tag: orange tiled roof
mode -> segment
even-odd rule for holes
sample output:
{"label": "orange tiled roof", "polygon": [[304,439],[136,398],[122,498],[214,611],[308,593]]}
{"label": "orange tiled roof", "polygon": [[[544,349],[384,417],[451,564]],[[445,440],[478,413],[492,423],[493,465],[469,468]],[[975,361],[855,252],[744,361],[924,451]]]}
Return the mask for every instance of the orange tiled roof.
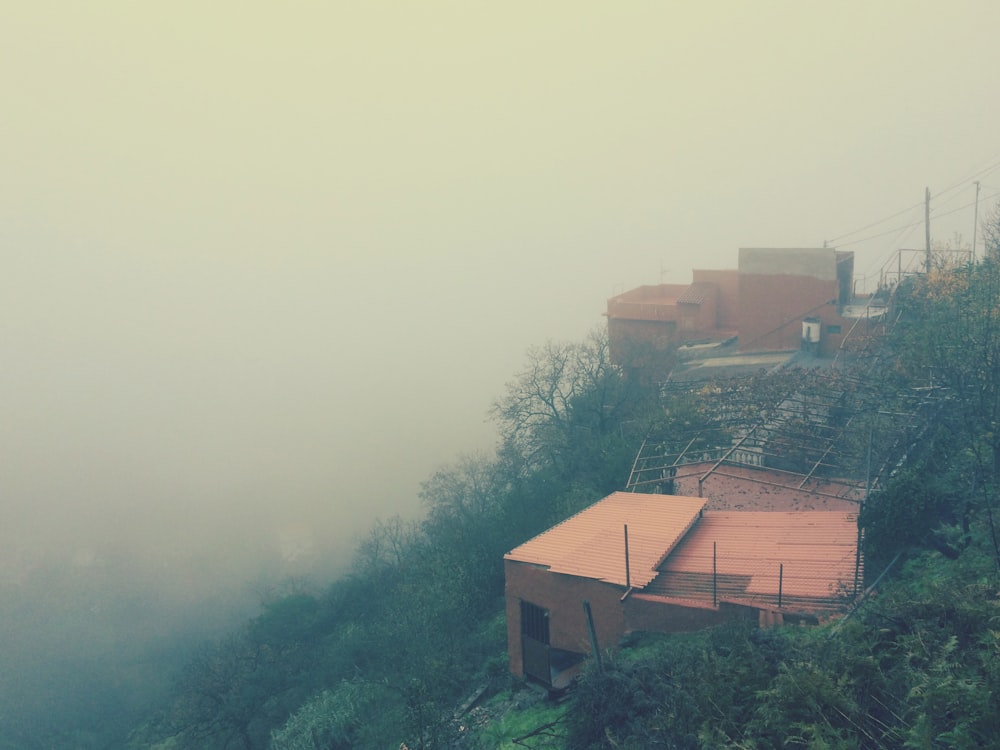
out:
{"label": "orange tiled roof", "polygon": [[858,533],[855,513],[837,511],[706,511],[698,524],[677,547],[660,569],[667,574],[710,575],[713,569],[713,546],[718,575],[742,576],[746,578],[742,596],[756,596],[777,593],[781,576],[781,586],[785,596],[818,599],[836,598],[854,581]]}
{"label": "orange tiled roof", "polygon": [[694,282],[676,299],[677,303],[684,304],[699,304],[703,302],[710,291],[717,287],[716,285],[708,282]]}
{"label": "orange tiled roof", "polygon": [[[600,580],[624,586],[628,579],[634,588],[641,588],[657,575],[657,568],[685,534],[696,522],[706,501],[700,498],[654,494],[616,492],[514,549],[504,559],[547,566],[553,572]],[[624,529],[627,524],[629,541],[629,576],[626,577]]]}

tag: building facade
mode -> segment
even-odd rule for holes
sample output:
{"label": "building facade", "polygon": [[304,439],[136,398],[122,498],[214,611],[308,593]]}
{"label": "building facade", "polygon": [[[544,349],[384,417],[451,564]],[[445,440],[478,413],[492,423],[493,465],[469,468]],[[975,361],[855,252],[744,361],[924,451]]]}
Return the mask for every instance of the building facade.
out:
{"label": "building facade", "polygon": [[791,351],[806,347],[819,356],[832,356],[841,349],[847,335],[867,335],[868,321],[858,330],[859,317],[869,316],[872,309],[853,297],[853,253],[827,248],[741,248],[737,270],[694,270],[690,285],[664,284],[636,288],[607,300],[608,333],[613,360],[629,372],[654,378],[668,371],[675,362],[677,348],[693,342],[717,342],[737,338],[740,353]]}
{"label": "building facade", "polygon": [[534,679],[555,689],[566,685],[589,653],[615,648],[625,634],[636,631],[689,632],[741,617],[772,623],[784,618],[815,619],[838,611],[858,587],[856,511],[738,511],[706,509],[706,498],[668,495],[616,492],[504,555],[509,664],[513,674]]}

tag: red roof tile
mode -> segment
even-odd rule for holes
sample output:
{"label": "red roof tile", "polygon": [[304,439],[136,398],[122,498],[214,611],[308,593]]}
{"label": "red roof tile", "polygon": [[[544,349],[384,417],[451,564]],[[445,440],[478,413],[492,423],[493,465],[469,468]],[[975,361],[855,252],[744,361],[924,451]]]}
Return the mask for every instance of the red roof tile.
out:
{"label": "red roof tile", "polygon": [[704,282],[695,282],[688,286],[686,290],[677,298],[677,303],[684,304],[699,304],[704,301],[709,292],[717,287],[713,284]]}
{"label": "red roof tile", "polygon": [[[856,514],[838,511],[706,511],[699,522],[661,566],[665,577],[679,582],[678,574],[701,577],[712,575],[714,565],[719,576],[744,577],[742,597],[777,595],[780,575],[783,596],[816,599],[834,599],[842,595],[854,582],[858,535]],[[671,595],[665,584],[657,584],[658,593]]]}
{"label": "red roof tile", "polygon": [[[641,588],[657,575],[657,568],[688,530],[695,524],[706,501],[700,498],[654,494],[616,492],[516,548],[506,555],[504,559],[546,566],[553,572],[600,580],[624,586],[628,580],[633,587]],[[626,576],[624,529],[628,525],[629,551],[629,576]]]}

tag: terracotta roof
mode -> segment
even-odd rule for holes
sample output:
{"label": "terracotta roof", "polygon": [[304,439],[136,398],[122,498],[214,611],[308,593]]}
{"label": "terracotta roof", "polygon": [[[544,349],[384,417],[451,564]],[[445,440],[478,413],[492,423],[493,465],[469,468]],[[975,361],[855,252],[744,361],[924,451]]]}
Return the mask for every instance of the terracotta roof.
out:
{"label": "terracotta roof", "polygon": [[677,298],[677,303],[688,304],[699,304],[704,301],[710,291],[717,287],[715,284],[704,282],[695,282],[688,286],[686,290]]}
{"label": "terracotta roof", "polygon": [[600,580],[626,586],[624,527],[628,525],[630,584],[640,589],[657,575],[657,568],[697,520],[706,501],[700,498],[624,492],[616,492],[514,549],[504,559],[546,566],[553,572]]}
{"label": "terracotta roof", "polygon": [[[679,545],[660,568],[666,576],[678,580],[676,574],[702,577],[711,575],[714,563],[719,576],[743,577],[739,599],[777,595],[780,577],[783,596],[822,600],[840,598],[854,582],[858,535],[856,514],[839,511],[705,511],[700,521]],[[669,590],[657,591],[669,595]]]}

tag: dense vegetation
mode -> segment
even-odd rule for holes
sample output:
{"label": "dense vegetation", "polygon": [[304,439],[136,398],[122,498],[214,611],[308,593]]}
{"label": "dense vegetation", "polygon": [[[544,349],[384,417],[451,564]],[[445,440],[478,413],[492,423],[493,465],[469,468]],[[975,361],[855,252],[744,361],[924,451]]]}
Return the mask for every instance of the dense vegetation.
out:
{"label": "dense vegetation", "polygon": [[495,404],[494,415],[503,439],[496,456],[468,455],[432,475],[421,488],[425,517],[417,524],[395,517],[378,521],[358,546],[352,571],[322,593],[293,589],[266,602],[259,617],[190,661],[161,713],[132,734],[130,747],[199,748],[398,747],[403,740],[412,748],[445,746],[460,731],[451,714],[474,687],[487,683],[492,691],[507,684],[506,627],[503,616],[503,555],[517,544],[620,486],[655,407],[654,393],[624,379],[609,360],[606,336],[596,333],[583,342],[546,345],[530,352],[525,367]]}
{"label": "dense vegetation", "polygon": [[550,747],[595,748],[774,748],[973,748],[1000,747],[1000,549],[997,543],[997,494],[1000,465],[1000,327],[1000,271],[994,254],[979,266],[937,267],[929,275],[907,279],[896,294],[895,323],[868,378],[881,390],[879,414],[919,409],[925,417],[917,434],[904,436],[885,482],[874,492],[862,514],[869,579],[897,562],[849,618],[821,628],[763,630],[734,626],[682,638],[647,638],[600,671],[592,670],[578,686],[564,720],[565,731]]}
{"label": "dense vegetation", "polygon": [[1000,740],[1000,717],[995,710],[1000,683],[1000,634],[995,627],[1000,613],[995,583],[982,573],[990,563],[973,551],[955,564],[935,554],[916,554],[894,582],[844,623],[819,629],[782,628],[770,630],[733,626],[685,638],[649,638],[642,648],[627,650],[604,672],[591,672],[579,685],[568,717],[565,748],[770,748],[786,746],[820,748],[994,748]]}
{"label": "dense vegetation", "polygon": [[[492,411],[502,437],[496,455],[462,456],[422,485],[423,520],[382,519],[358,545],[352,571],[321,593],[293,585],[267,599],[259,615],[188,662],[159,712],[134,730],[126,746],[226,750],[324,748],[483,748],[520,746],[561,748],[982,747],[1000,744],[1000,548],[995,524],[1000,453],[1000,267],[991,258],[974,266],[943,267],[899,285],[886,339],[876,355],[861,362],[864,378],[838,373],[838,388],[869,389],[855,400],[870,409],[852,420],[855,457],[869,451],[883,468],[863,515],[868,582],[893,565],[851,617],[819,628],[762,630],[733,626],[687,636],[641,638],[581,680],[567,703],[547,704],[507,675],[502,554],[549,525],[622,486],[644,434],[676,435],[709,416],[707,393],[669,396],[624,376],[611,364],[603,332],[578,343],[552,344],[533,350]],[[800,390],[819,380],[814,373],[759,376],[741,407],[758,414],[786,394],[790,377]],[[917,427],[901,435],[888,414],[911,414]],[[456,712],[467,697],[482,695],[474,712]]]}

